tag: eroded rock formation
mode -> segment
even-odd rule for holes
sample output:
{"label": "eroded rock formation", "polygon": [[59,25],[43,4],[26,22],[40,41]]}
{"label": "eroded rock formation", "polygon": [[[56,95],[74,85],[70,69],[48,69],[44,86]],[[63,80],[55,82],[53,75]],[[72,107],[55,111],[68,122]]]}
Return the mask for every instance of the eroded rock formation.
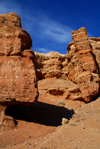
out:
{"label": "eroded rock formation", "polygon": [[36,77],[36,73],[34,63],[35,57],[34,52],[30,49],[32,45],[32,41],[30,36],[26,31],[21,28],[21,22],[20,18],[17,14],[13,13],[7,13],[9,14],[0,15],[0,108],[1,116],[0,118],[1,124],[4,120],[4,111],[6,107],[12,104],[16,104],[20,103],[21,104],[25,104],[23,103],[29,104],[29,103],[33,104],[37,101],[38,95],[37,84]]}
{"label": "eroded rock formation", "polygon": [[69,43],[67,50],[68,50],[68,54],[66,54],[66,57],[69,61],[68,66],[68,79],[77,84],[80,86],[80,90],[82,99],[83,99],[87,102],[92,100],[94,96],[95,97],[98,94],[99,90],[99,74],[98,76],[99,70],[97,64],[97,62],[95,58],[95,56],[91,47],[90,41],[89,40],[86,34],[87,32],[85,28],[83,27],[76,31],[72,31],[72,37],[74,40],[73,42]]}
{"label": "eroded rock formation", "polygon": [[11,55],[15,55],[19,54],[22,50],[26,49],[30,49],[32,45],[32,41],[30,36],[25,30],[20,27],[21,26],[21,22],[20,18],[17,14],[13,13],[7,13],[9,14],[0,15],[0,56],[6,55],[11,56]]}
{"label": "eroded rock formation", "polygon": [[88,102],[92,100],[98,95],[99,89],[99,72],[100,62],[99,57],[100,39],[98,38],[92,38],[88,37],[88,33],[86,29],[83,27],[76,31],[72,31],[72,38],[74,41],[68,44],[67,50],[67,54],[66,55],[62,55],[56,52],[52,52],[45,54],[35,53],[37,59],[37,63],[36,65],[37,69],[38,83],[39,92],[44,95],[49,97],[52,96],[52,98],[61,98],[73,100],[81,100],[87,102]]}
{"label": "eroded rock formation", "polygon": [[99,77],[100,75],[100,36],[99,38],[89,37],[88,36],[88,40],[89,40],[92,51],[93,51],[96,62],[99,72]]}
{"label": "eroded rock formation", "polygon": [[1,131],[3,127],[7,128],[8,127],[14,128],[15,126],[14,120],[10,117],[5,117],[5,108],[12,104],[34,104],[37,100],[38,97],[37,82],[38,79],[38,85],[39,93],[46,97],[50,98],[54,98],[56,100],[62,99],[69,100],[79,100],[89,102],[95,98],[99,93],[100,59],[99,57],[100,53],[100,38],[88,37],[88,31],[83,27],[76,31],[72,31],[72,37],[73,41],[68,44],[66,56],[57,52],[50,52],[46,54],[43,54],[36,52],[35,53],[30,49],[32,45],[32,41],[30,36],[25,30],[21,28],[21,19],[17,14],[13,13],[7,13],[9,14],[0,15],[0,125]]}
{"label": "eroded rock formation", "polygon": [[66,58],[65,55],[61,54],[58,52],[50,52],[46,54],[45,53],[41,53],[35,52],[35,55],[37,60],[36,64],[37,72],[37,76],[38,80],[49,78],[55,78],[53,77],[59,78],[63,76],[64,78],[64,74],[63,70],[64,66],[68,65],[67,64]]}

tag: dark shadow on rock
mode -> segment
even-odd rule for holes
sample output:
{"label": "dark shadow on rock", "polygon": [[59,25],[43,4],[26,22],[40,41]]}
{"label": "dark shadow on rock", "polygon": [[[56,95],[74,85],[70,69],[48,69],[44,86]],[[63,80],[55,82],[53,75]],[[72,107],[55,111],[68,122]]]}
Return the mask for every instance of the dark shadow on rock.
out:
{"label": "dark shadow on rock", "polygon": [[59,106],[57,106],[45,103],[39,102],[35,105],[28,106],[18,105],[12,105],[6,108],[5,113],[5,114],[13,117],[14,119],[19,120],[24,120],[24,121],[37,123],[49,126],[57,126],[61,125],[62,118],[64,118],[71,119],[73,114],[74,114],[74,110],[69,110],[63,107]]}

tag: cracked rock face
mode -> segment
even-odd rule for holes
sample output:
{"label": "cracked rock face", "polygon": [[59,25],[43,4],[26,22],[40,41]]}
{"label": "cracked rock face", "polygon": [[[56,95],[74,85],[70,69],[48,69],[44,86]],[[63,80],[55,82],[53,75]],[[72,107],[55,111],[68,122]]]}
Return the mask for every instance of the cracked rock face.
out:
{"label": "cracked rock face", "polygon": [[5,102],[10,102],[15,100],[15,102],[19,101],[20,102],[34,102],[35,99],[37,95],[36,77],[34,66],[34,65],[31,59],[30,60],[26,57],[14,56],[2,56],[2,58],[0,60],[0,66],[1,70],[0,77],[0,89],[1,93],[0,94],[0,98],[2,103]]}
{"label": "cracked rock face", "polygon": [[32,42],[32,41],[29,34],[19,26],[21,26],[21,20],[19,16],[17,14],[13,13],[7,13],[9,14],[0,15],[0,102],[10,102],[12,101],[17,102],[15,101],[24,102],[35,102],[38,96],[37,88],[36,75],[34,64],[35,56],[34,57],[34,52],[28,48],[31,48]]}
{"label": "cracked rock face", "polygon": [[[69,42],[68,49],[68,54],[65,55],[69,58],[68,69],[68,79],[77,84],[80,86],[81,96],[82,97],[84,101],[88,102],[92,100],[98,94],[99,90],[99,70],[97,64],[97,60],[96,60],[94,52],[91,46],[91,44],[89,38],[87,37],[87,33],[86,29],[83,27],[76,31],[72,31],[72,38],[75,40],[70,44]],[[71,47],[73,46],[74,48]]]}
{"label": "cracked rock face", "polygon": [[[7,13],[9,14],[0,15],[0,113],[5,110],[6,107],[12,104],[33,104],[37,102],[38,97],[38,93],[36,76],[36,72],[34,64],[35,58],[34,52],[30,49],[32,45],[32,41],[29,34],[24,30],[21,27],[21,20],[19,16],[17,14],[13,13]],[[3,121],[3,115],[1,119],[0,117],[1,124]],[[2,109],[2,105],[4,108]]]}

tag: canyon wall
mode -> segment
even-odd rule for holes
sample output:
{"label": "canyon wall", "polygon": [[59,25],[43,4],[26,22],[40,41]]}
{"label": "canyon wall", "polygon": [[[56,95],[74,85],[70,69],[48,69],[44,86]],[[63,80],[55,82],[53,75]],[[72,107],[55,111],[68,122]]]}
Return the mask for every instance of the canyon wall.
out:
{"label": "canyon wall", "polygon": [[21,19],[17,14],[13,13],[7,13],[9,14],[0,15],[0,128],[2,128],[5,114],[5,108],[12,104],[36,104],[38,97],[38,92],[45,97],[50,98],[56,100],[62,99],[67,100],[78,100],[86,102],[89,102],[96,98],[99,94],[100,70],[100,38],[88,37],[88,33],[86,29],[82,27],[76,31],[72,31],[72,37],[73,41],[68,44],[67,50],[67,54],[64,55],[57,52],[42,53],[34,52],[30,49],[32,45],[32,41],[30,35],[25,30],[21,28]]}
{"label": "canyon wall", "polygon": [[54,98],[61,98],[73,100],[81,100],[86,102],[90,102],[92,100],[98,95],[99,91],[99,81],[100,81],[99,77],[100,63],[99,56],[100,42],[100,38],[92,38],[88,37],[88,33],[86,29],[83,27],[76,31],[72,31],[72,37],[73,41],[68,44],[67,50],[67,54],[63,55],[57,52],[50,52],[46,54],[43,54],[36,52],[35,53],[37,61],[36,65],[37,71],[38,84],[39,92],[45,96],[51,97],[49,96],[51,95],[53,99]]}

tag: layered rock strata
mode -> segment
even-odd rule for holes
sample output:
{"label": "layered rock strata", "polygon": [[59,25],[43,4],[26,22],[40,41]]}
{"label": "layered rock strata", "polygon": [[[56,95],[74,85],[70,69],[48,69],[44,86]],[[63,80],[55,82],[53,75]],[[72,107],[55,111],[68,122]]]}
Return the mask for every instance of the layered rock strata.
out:
{"label": "layered rock strata", "polygon": [[58,78],[66,76],[65,77],[67,76],[65,75],[64,74],[63,68],[67,65],[67,63],[65,55],[61,54],[58,52],[51,52],[44,54],[46,53],[41,53],[35,52],[35,55],[37,60],[35,66],[36,64],[37,72],[37,76],[38,80],[49,78],[54,78],[54,77]]}
{"label": "layered rock strata", "polygon": [[[40,93],[46,95],[44,96],[48,96],[52,95],[52,98],[61,98],[73,100],[81,100],[87,102],[91,101],[92,100],[98,95],[99,89],[99,57],[95,49],[97,48],[99,54],[99,40],[93,44],[93,38],[88,37],[88,33],[86,29],[83,27],[76,31],[72,31],[72,38],[74,41],[68,44],[67,50],[67,54],[66,55],[62,55],[58,53],[54,52],[46,53],[48,54],[43,54],[35,53],[37,59],[37,63],[36,67],[39,69],[37,69],[38,79],[38,85]],[[62,86],[63,82],[64,84],[62,88]],[[72,86],[68,85],[71,84]],[[44,79],[46,80],[41,80]]]}
{"label": "layered rock strata", "polygon": [[91,47],[90,41],[89,40],[86,34],[87,34],[87,32],[85,28],[83,27],[76,31],[72,31],[72,37],[74,40],[73,42],[69,43],[68,48],[67,47],[68,54],[66,54],[66,58],[69,60],[68,67],[68,79],[77,84],[80,86],[80,90],[82,99],[83,99],[87,102],[90,101],[98,94],[99,90],[99,74],[98,76],[99,70],[97,64],[97,62],[95,58],[95,56]]}
{"label": "layered rock strata", "polygon": [[21,22],[20,18],[17,14],[13,13],[7,13],[9,14],[0,15],[0,107],[1,116],[0,120],[2,124],[4,117],[4,112],[1,112],[2,111],[4,111],[6,107],[12,104],[32,104],[36,103],[38,96],[37,83],[36,76],[36,72],[34,64],[35,57],[34,52],[30,49],[32,45],[32,41],[30,36],[26,31],[21,28]]}
{"label": "layered rock strata", "polygon": [[32,41],[30,36],[25,30],[20,27],[21,26],[21,22],[20,18],[17,14],[13,13],[7,13],[9,14],[0,15],[0,56],[7,55],[7,56],[16,55],[18,54],[25,49],[30,49],[32,45]]}
{"label": "layered rock strata", "polygon": [[4,126],[9,126],[14,129],[15,125],[14,120],[10,117],[5,118],[5,108],[12,104],[32,104],[36,103],[38,97],[37,82],[38,79],[38,85],[39,93],[46,97],[51,98],[57,100],[61,99],[72,100],[79,100],[89,102],[95,98],[99,93],[100,59],[99,57],[100,53],[100,38],[88,37],[88,31],[83,27],[76,31],[72,31],[72,37],[73,41],[68,44],[66,56],[57,52],[50,52],[46,54],[43,54],[36,52],[35,53],[30,49],[32,45],[32,41],[30,36],[25,30],[21,28],[21,19],[17,14],[13,13],[7,13],[9,14],[0,15],[0,125],[1,131]]}

